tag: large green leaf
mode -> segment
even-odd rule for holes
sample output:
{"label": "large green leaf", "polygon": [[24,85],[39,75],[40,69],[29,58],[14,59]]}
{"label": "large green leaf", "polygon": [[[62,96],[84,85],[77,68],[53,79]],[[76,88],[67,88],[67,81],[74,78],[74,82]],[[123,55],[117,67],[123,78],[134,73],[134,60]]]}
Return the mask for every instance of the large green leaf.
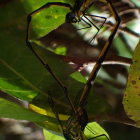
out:
{"label": "large green leaf", "polygon": [[36,113],[31,111],[16,104],[6,100],[2,98],[0,98],[0,117],[11,118],[19,120],[25,120],[32,121],[36,122],[47,121],[55,123],[57,123],[55,119],[42,115]]}
{"label": "large green leaf", "polygon": [[[29,13],[37,8],[50,1],[42,0],[40,0],[36,2],[33,0],[29,0],[31,1],[25,0],[21,1],[15,0],[3,6],[0,10],[1,13],[0,18],[2,22],[0,22],[0,30],[1,28],[0,39],[1,44],[0,47],[1,51],[0,52],[0,88],[1,90],[19,98],[24,100],[31,101],[37,94],[41,92],[42,92],[44,95],[46,91],[41,91],[42,89],[45,90],[44,87],[47,88],[45,85],[49,87],[52,83],[56,83],[50,75],[43,67],[38,61],[33,54],[27,47],[25,43],[26,21],[27,13]],[[44,19],[44,23],[46,23],[45,27],[49,27],[49,31],[54,29],[54,25],[51,29],[51,24],[45,21],[48,19],[42,17],[38,17],[38,22],[42,19]],[[65,21],[63,19],[63,21],[59,19],[54,20],[56,21],[55,28],[57,27]],[[47,56],[52,58],[51,62],[52,61],[56,62],[60,59],[57,57],[54,58],[52,53],[51,52],[52,56]],[[68,12],[64,10],[60,12],[62,13],[60,14],[64,16]],[[37,33],[40,34],[44,34],[41,32],[45,32],[48,33],[48,31],[44,29],[42,29],[44,30]],[[51,8],[47,10],[51,10],[46,13],[46,16],[52,12]],[[64,65],[61,61],[61,65],[64,70]],[[54,11],[54,16],[58,14]],[[58,9],[58,7],[53,9],[55,10]],[[68,2],[64,0],[63,0],[63,2]],[[43,26],[39,26],[40,29]],[[35,30],[36,32],[36,28],[32,28]],[[66,71],[69,70],[68,68]],[[50,83],[50,85],[49,84],[45,83]],[[61,7],[59,9],[61,10]],[[59,70],[58,67],[57,70]],[[69,73],[64,73],[67,74]]]}
{"label": "large green leaf", "polygon": [[140,126],[140,42],[139,42],[135,50],[133,57],[133,62],[130,68],[128,80],[126,89],[123,100],[124,107],[127,114],[129,118],[133,119],[132,120],[136,121],[137,125]]}
{"label": "large green leaf", "polygon": [[[48,117],[55,118],[54,114],[51,109],[49,104],[47,101],[49,95],[51,95],[56,105],[56,111],[61,115],[62,113],[62,120],[69,116],[66,115],[71,115],[71,108],[65,95],[64,92],[48,71],[43,67],[31,51],[27,47],[25,43],[26,26],[25,21],[26,21],[27,13],[29,13],[49,1],[45,0],[39,0],[36,2],[33,0],[24,0],[20,1],[16,0],[12,1],[0,8],[0,12],[5,15],[0,15],[1,20],[0,25],[1,32],[0,33],[0,90],[5,92],[20,99],[28,101],[32,104],[29,105],[35,105],[39,108],[45,110],[48,114],[41,113],[41,111],[36,108],[31,107],[29,108],[39,113]],[[42,57],[43,61],[49,64],[57,77],[65,84],[68,89],[68,92],[72,100],[76,105],[76,100],[80,96],[85,82],[85,78],[78,72],[74,73],[72,68],[68,64],[61,60],[59,56],[38,45],[34,43],[32,45],[40,56]],[[61,7],[59,8],[55,6],[55,7],[47,9],[44,11],[49,18],[43,18],[44,13],[40,15],[36,15],[34,21],[32,29],[34,34],[32,35],[42,36],[46,34],[64,22],[64,18],[69,9]],[[86,108],[89,114],[89,115],[104,114],[108,112],[109,108],[108,104],[104,101],[97,95],[93,94],[93,90],[92,89]],[[49,126],[48,122],[41,120],[42,122],[35,121],[39,124],[44,127],[55,131],[59,131],[57,123],[51,124]],[[58,17],[55,21],[52,15]],[[62,0],[67,3],[68,0]],[[54,13],[50,16],[50,13]],[[3,113],[3,110],[0,111]]]}
{"label": "large green leaf", "polygon": [[[51,1],[41,0],[37,2],[33,0],[29,0],[31,1],[26,0],[20,1],[16,0],[6,4],[0,8],[1,15],[0,16],[2,22],[0,22],[0,28],[1,30],[0,37],[0,90],[1,90],[11,95],[23,100],[30,101],[38,94],[41,94],[47,96],[47,91],[56,90],[54,89],[60,90],[60,88],[56,82],[48,72],[44,68],[25,44],[26,24],[25,25],[27,14],[38,8],[47,2]],[[56,72],[60,77],[63,74],[64,77],[70,73],[71,73],[71,69],[69,67],[66,63],[62,63],[58,56],[46,50],[46,55],[48,56],[49,62],[53,65]],[[28,113],[24,112],[25,113],[22,118],[16,118],[15,112],[10,112],[9,116],[2,115],[1,117],[9,117],[17,119],[29,120],[38,122],[42,121],[46,123],[48,128],[53,129],[51,124],[48,124],[49,121],[46,122],[45,119],[30,119],[30,115]],[[64,22],[60,18],[56,20],[55,28]],[[64,10],[60,12],[64,18],[67,11]],[[43,22],[46,23],[46,27],[52,26],[45,21]],[[4,114],[6,109],[5,110],[1,109],[0,112],[2,114]],[[53,27],[49,27],[49,31],[54,29],[54,25]],[[37,33],[44,35],[41,30]],[[59,69],[58,64],[63,70],[63,72]],[[48,31],[47,30],[43,30],[43,32],[45,31],[47,35]],[[50,8],[49,14],[53,12]],[[43,18],[39,17],[38,21]],[[33,26],[34,31],[36,32],[36,30]],[[0,103],[2,106],[2,100]],[[57,125],[56,121],[54,124]],[[54,9],[55,11],[58,7]],[[55,12],[54,14],[54,15],[58,12]],[[62,2],[66,2],[65,0]],[[64,68],[68,67],[67,69]],[[55,89],[52,88],[55,87]],[[61,11],[61,6],[60,9]],[[51,118],[50,121],[51,123]]]}

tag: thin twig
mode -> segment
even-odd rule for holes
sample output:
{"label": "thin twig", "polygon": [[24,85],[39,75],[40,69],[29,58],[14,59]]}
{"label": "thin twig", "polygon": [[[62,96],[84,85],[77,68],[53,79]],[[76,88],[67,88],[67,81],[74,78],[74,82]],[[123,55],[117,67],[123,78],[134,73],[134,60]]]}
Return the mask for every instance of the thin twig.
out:
{"label": "thin twig", "polygon": [[[106,58],[105,59],[103,63],[103,65],[107,65],[112,64],[110,65],[115,64],[120,65],[124,65],[128,66],[132,64],[132,59],[119,56],[111,55],[113,56],[110,56]],[[85,59],[87,58],[81,58],[65,56],[60,56],[63,60],[67,62],[71,62],[78,65],[82,65],[92,63],[93,65],[96,61],[96,59],[95,58],[91,58]]]}

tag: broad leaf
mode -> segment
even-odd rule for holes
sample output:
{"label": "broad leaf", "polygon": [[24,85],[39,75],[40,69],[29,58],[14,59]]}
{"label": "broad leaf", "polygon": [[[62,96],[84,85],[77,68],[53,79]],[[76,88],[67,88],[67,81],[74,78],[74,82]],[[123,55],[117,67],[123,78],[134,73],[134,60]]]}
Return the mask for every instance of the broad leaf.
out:
{"label": "broad leaf", "polygon": [[133,57],[133,63],[130,68],[128,80],[126,89],[123,100],[123,104],[126,112],[129,118],[133,119],[132,120],[136,121],[137,125],[140,126],[140,42],[139,42],[135,50]]}
{"label": "broad leaf", "polygon": [[[48,95],[51,96],[54,101],[58,114],[62,115],[61,119],[65,121],[67,116],[71,115],[71,107],[65,95],[63,90],[52,76],[42,65],[37,59],[31,51],[25,44],[26,26],[25,22],[26,22],[27,13],[29,13],[38,8],[47,2],[51,2],[46,0],[39,0],[37,3],[33,0],[25,0],[21,1],[15,0],[4,5],[0,10],[0,12],[5,14],[4,17],[1,13],[0,18],[2,22],[0,22],[0,27],[1,31],[0,36],[0,73],[0,90],[1,90],[11,95],[23,100],[29,101],[31,106],[35,104],[36,108],[32,107],[29,108],[43,115],[49,116],[54,118],[55,117],[54,113],[51,109],[50,105],[48,102]],[[39,45],[32,43],[34,48],[41,57],[44,62],[49,64],[52,69],[54,73],[65,85],[68,89],[68,93],[72,101],[76,106],[77,100],[81,95],[85,81],[85,78],[81,74],[77,72],[73,74],[73,70],[68,64],[61,60],[59,56],[51,52]],[[54,23],[54,17],[47,18],[43,18],[43,12],[41,15],[37,14],[33,22],[34,22],[32,27],[33,35],[40,37],[46,34],[64,22],[64,18],[69,9],[61,7],[60,8],[56,7],[46,9],[46,15],[50,16],[50,12],[54,16],[58,16]],[[97,95],[94,94],[92,89],[86,108],[90,116],[91,115],[104,114],[110,111],[107,103]],[[41,120],[43,122],[36,122],[44,127],[56,131],[60,131],[56,122],[52,125],[48,125],[48,122]],[[54,116],[43,114],[37,109],[37,107],[46,111]],[[67,1],[65,0],[62,1],[67,3]],[[53,24],[56,22],[55,27]],[[60,10],[60,12],[54,12]]]}
{"label": "broad leaf", "polygon": [[11,118],[19,120],[26,120],[35,122],[48,121],[50,122],[57,123],[53,118],[38,114],[32,111],[22,107],[12,102],[6,100],[2,98],[0,98],[0,117]]}
{"label": "broad leaf", "polygon": [[[0,82],[0,90],[1,90],[19,98],[24,100],[31,101],[37,94],[41,92],[41,93],[46,94],[46,91],[42,91],[44,90],[51,85],[56,83],[54,79],[50,75],[43,67],[38,61],[31,51],[27,47],[25,43],[26,27],[26,20],[27,14],[28,14],[37,8],[38,8],[46,3],[52,1],[40,0],[36,2],[33,0],[29,0],[31,1],[26,0],[20,1],[16,0],[11,2],[10,2],[5,5],[1,8],[0,7],[0,12],[5,14],[6,15],[0,14],[0,18],[2,22],[0,22],[0,30],[1,28],[0,39],[1,44],[0,47]],[[50,31],[57,27],[64,22],[64,20],[56,19],[55,27],[50,27],[52,24],[48,24],[46,17],[45,20],[42,16],[38,18],[38,23],[42,19],[44,19],[43,23],[47,23],[44,26],[49,27],[49,30]],[[56,62],[52,65],[58,66],[56,65],[61,65],[64,70],[65,63],[64,66],[62,62],[55,65],[59,59],[58,57],[53,56],[53,53],[48,53],[52,55],[47,57],[51,59],[50,61]],[[59,8],[64,18],[68,10],[63,10],[63,13],[61,10],[62,7]],[[45,35],[41,32],[46,32],[47,35],[48,31],[48,30],[43,29],[43,31],[38,31],[38,35],[39,34]],[[49,10],[46,14],[47,17],[47,14],[53,13],[53,12],[50,8],[47,9]],[[52,9],[55,10],[59,11],[57,6],[56,8]],[[58,13],[59,15],[59,12],[54,13],[54,17]],[[34,32],[36,32],[36,28],[34,27],[33,26]],[[63,0],[61,1],[67,3],[67,1]],[[42,26],[38,26],[39,28],[43,28]],[[67,71],[65,74],[68,75]],[[51,19],[47,20],[51,21]],[[68,70],[70,69],[66,69],[66,71]],[[59,70],[58,67],[57,70]]]}

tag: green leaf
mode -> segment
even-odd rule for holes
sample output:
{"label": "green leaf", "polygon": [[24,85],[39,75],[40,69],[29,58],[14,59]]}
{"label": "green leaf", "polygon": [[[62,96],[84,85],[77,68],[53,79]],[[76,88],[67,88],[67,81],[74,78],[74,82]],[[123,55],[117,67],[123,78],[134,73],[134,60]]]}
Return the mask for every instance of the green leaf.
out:
{"label": "green leaf", "polygon": [[109,139],[109,135],[107,133],[99,124],[95,122],[90,122],[92,123],[88,123],[84,131],[84,133],[86,137],[87,138],[93,140],[91,139],[96,140],[108,140]]}
{"label": "green leaf", "polygon": [[61,47],[57,47],[54,51],[56,54],[61,55],[66,55],[67,48],[63,46],[59,46]]}
{"label": "green leaf", "polygon": [[82,83],[86,83],[86,80],[79,72],[75,72],[71,74],[71,77],[76,80]]}
{"label": "green leaf", "polygon": [[[26,0],[18,1],[20,0],[15,0],[4,5],[0,10],[1,13],[5,13],[0,15],[1,19],[0,28],[5,29],[7,29],[7,27],[11,27],[11,26],[15,25],[18,27],[19,31],[26,30],[27,15],[44,5],[50,2],[52,2],[52,0],[40,0],[36,1],[32,0]],[[69,9],[61,6],[54,6],[52,5],[51,7],[43,9],[39,13],[35,14],[32,16],[31,27],[31,33],[33,30],[33,36],[40,37],[45,35],[51,31],[55,29],[63,23],[65,22],[65,16],[69,11]],[[70,3],[70,1],[68,0],[53,0],[53,2],[57,2]]]}
{"label": "green leaf", "polygon": [[35,122],[48,121],[55,123],[58,123],[53,118],[42,115],[36,113],[31,111],[31,110],[26,109],[16,104],[6,100],[2,98],[0,98],[0,117],[11,118],[19,120],[26,120]]}
{"label": "green leaf", "polygon": [[[65,22],[65,16],[70,10],[69,8],[61,6],[57,6],[53,5],[48,8],[46,8],[42,10],[38,13],[33,15],[32,18],[32,26],[33,34],[34,32],[37,38],[41,37],[45,35],[51,31],[55,29],[63,23]],[[48,1],[44,0],[40,1],[41,4],[37,4],[40,2],[38,1],[34,1],[30,0],[30,1],[27,0],[24,4],[26,5],[24,6],[29,5],[31,10],[33,11],[39,8],[43,5],[47,3],[51,2],[53,1],[51,0],[46,0]],[[53,2],[60,2],[67,3],[70,1],[66,0],[55,0]],[[29,11],[28,9],[27,11]]]}
{"label": "green leaf", "polygon": [[[38,60],[31,51],[25,44],[26,26],[25,22],[26,22],[27,13],[29,13],[47,2],[47,0],[38,0],[37,2],[33,0],[26,0],[20,1],[16,0],[7,4],[0,8],[0,12],[6,15],[0,15],[1,20],[0,25],[1,32],[0,33],[0,69],[0,90],[5,92],[20,99],[28,101],[32,104],[54,115],[46,115],[52,118],[55,117],[53,112],[48,102],[47,101],[48,95],[51,95],[55,102],[56,110],[60,116],[61,119],[65,121],[71,113],[71,107],[62,89],[51,75]],[[34,48],[41,57],[45,63],[48,63],[52,69],[54,73],[64,84],[68,88],[68,92],[70,97],[72,101],[76,105],[77,101],[81,95],[85,81],[85,78],[81,74],[77,72],[73,74],[73,69],[57,55],[51,52],[39,45],[32,43]],[[97,95],[92,90],[89,97],[88,103],[86,107],[89,114],[90,115],[104,114],[110,111],[107,103]],[[39,26],[39,28],[34,26],[32,29],[36,35],[40,37],[46,33],[46,34],[63,23],[61,20],[56,23],[55,27],[48,27],[52,24],[45,21],[44,22],[43,26]],[[59,133],[60,129],[57,123],[49,123],[41,119],[42,122],[35,122],[38,124],[50,130],[50,129]],[[51,9],[47,9],[48,11],[46,14],[46,16],[52,12],[57,16],[57,13],[58,7],[54,7]],[[68,11],[63,8],[59,15],[65,16]],[[45,115],[47,114],[43,114],[35,108],[34,111],[40,114]],[[37,23],[41,21],[43,17],[39,16]],[[49,19],[48,18],[49,22],[54,22],[53,20]],[[66,0],[62,1],[67,2]]]}
{"label": "green leaf", "polygon": [[[95,122],[91,122],[93,123],[88,123],[88,124],[85,129],[84,132],[85,137],[88,139],[93,140],[91,139],[98,140],[108,140],[109,138],[109,137],[107,133],[100,125]],[[57,139],[61,140],[65,140],[62,133],[53,133],[52,131],[48,131],[44,129],[44,135],[46,140],[59,140]]]}
{"label": "green leaf", "polygon": [[65,140],[65,137],[64,139],[63,134],[59,133],[56,133],[43,129],[43,133],[44,133],[45,140]]}
{"label": "green leaf", "polygon": [[[56,84],[56,88],[58,86],[55,81],[49,73],[50,72],[47,72],[34,55],[25,44],[26,26],[25,22],[26,22],[27,13],[29,13],[38,8],[48,2],[45,0],[40,0],[36,2],[33,0],[29,0],[31,1],[25,0],[21,1],[15,0],[3,6],[0,10],[0,12],[5,14],[6,15],[1,14],[0,17],[1,21],[0,24],[1,33],[0,34],[0,43],[1,41],[0,49],[3,51],[0,51],[0,90],[10,94],[23,100],[31,101],[36,95],[40,93],[42,94],[46,94],[46,88],[48,88],[51,86]],[[50,52],[48,52],[48,58],[51,62],[50,63],[56,62],[53,64],[55,68],[59,65],[61,65],[64,70],[66,65],[62,63],[62,61],[55,55]],[[43,18],[44,17],[39,17],[38,21]],[[56,72],[61,70],[57,68]],[[65,17],[65,10],[63,14]],[[63,0],[63,2],[68,2],[64,0]],[[58,26],[57,22],[55,26]],[[39,34],[42,34],[40,30]],[[65,74],[68,75],[67,71]],[[68,70],[70,69],[66,69],[66,71]],[[38,27],[42,28],[41,26]],[[46,27],[48,27],[47,24]],[[52,1],[47,1],[50,2]],[[54,15],[56,14],[55,12]]]}
{"label": "green leaf", "polygon": [[140,42],[139,42],[135,50],[133,57],[133,62],[131,66],[129,71],[129,75],[126,89],[123,100],[123,104],[126,112],[129,118],[130,118],[135,121],[136,121],[137,125],[140,126]]}

